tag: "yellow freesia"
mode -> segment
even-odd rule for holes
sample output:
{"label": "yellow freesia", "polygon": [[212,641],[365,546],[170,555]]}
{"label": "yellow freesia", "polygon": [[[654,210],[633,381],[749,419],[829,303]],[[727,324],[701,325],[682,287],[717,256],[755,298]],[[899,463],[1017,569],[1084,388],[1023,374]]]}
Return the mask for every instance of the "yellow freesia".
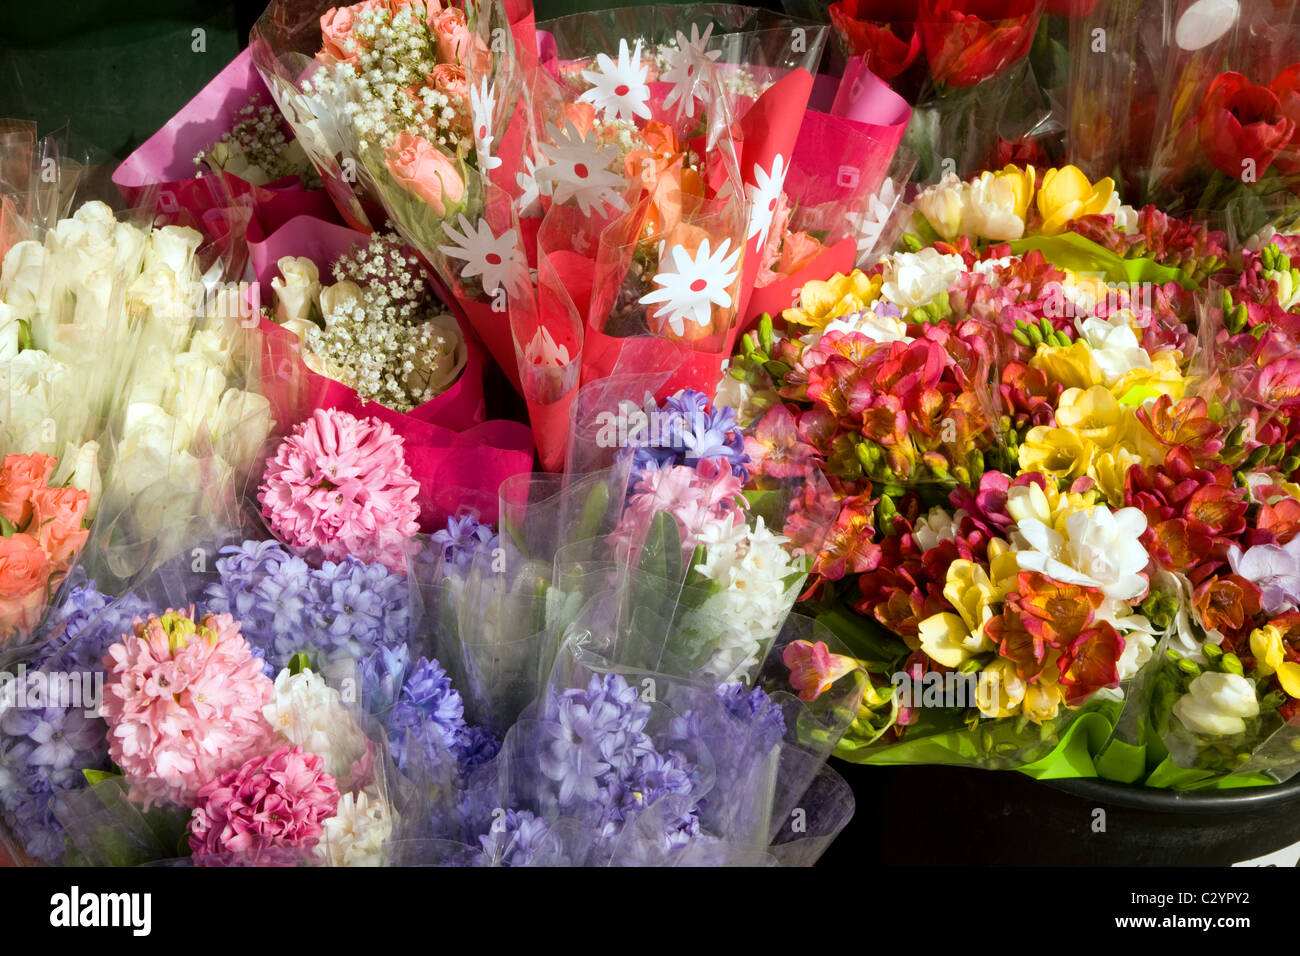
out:
{"label": "yellow freesia", "polygon": [[1105,383],[1105,378],[1088,344],[1079,339],[1067,347],[1049,346],[1044,343],[1039,345],[1035,354],[1029,363],[1031,368],[1044,372],[1050,380],[1067,388],[1088,388]]}
{"label": "yellow freesia", "polygon": [[1085,389],[1069,388],[1059,397],[1056,418],[1059,427],[1074,430],[1084,441],[1094,443],[1100,450],[1109,450],[1135,436],[1139,424],[1134,410],[1120,404],[1114,394],[1103,386],[1098,385]]}
{"label": "yellow freesia", "polygon": [[1002,601],[1016,588],[1019,571],[1019,565],[1015,553],[1008,542],[999,538],[991,538],[987,546],[987,554],[989,565],[989,575],[993,590],[991,602],[996,603]]}
{"label": "yellow freesia", "polygon": [[957,667],[971,655],[964,644],[970,637],[970,632],[962,618],[954,613],[942,612],[929,616],[918,623],[918,635],[920,647],[933,661],[948,667]]}
{"label": "yellow freesia", "polygon": [[1152,369],[1133,369],[1120,378],[1111,388],[1112,393],[1122,401],[1129,392],[1136,389],[1146,390],[1146,397],[1155,397],[1160,394],[1167,394],[1176,402],[1185,395],[1187,381],[1179,365],[1182,354],[1174,350],[1168,350],[1152,356]]}
{"label": "yellow freesia", "polygon": [[883,279],[880,275],[868,276],[858,269],[847,275],[838,272],[828,280],[812,280],[801,286],[799,307],[785,310],[783,316],[786,322],[821,330],[833,320],[862,311],[879,298]]}
{"label": "yellow freesia", "polygon": [[966,559],[956,559],[948,566],[943,595],[957,611],[972,634],[981,633],[984,625],[992,616],[990,605],[995,588],[981,565]]}
{"label": "yellow freesia", "polygon": [[1266,677],[1275,672],[1284,661],[1284,647],[1280,630],[1274,625],[1267,626],[1253,630],[1249,639],[1252,654],[1255,658],[1260,675]]}
{"label": "yellow freesia", "polygon": [[977,683],[977,705],[982,715],[991,718],[1000,718],[1014,715],[1019,710],[1026,691],[1026,685],[1016,672],[1014,663],[1006,658],[998,658],[980,672]]}
{"label": "yellow freesia", "polygon": [[1064,697],[1058,683],[1050,682],[1041,677],[1038,681],[1027,685],[1023,696],[1022,711],[1025,717],[1036,724],[1055,718]]}
{"label": "yellow freesia", "polygon": [[1097,453],[1095,444],[1082,438],[1078,433],[1070,429],[1048,426],[1035,426],[1028,431],[1019,447],[1019,464],[1022,472],[1038,472],[1057,479],[1071,480],[1087,474]]}
{"label": "yellow freesia", "polygon": [[1069,515],[1081,510],[1091,510],[1095,503],[1091,493],[1085,494],[1074,492],[1062,493],[1051,481],[1045,489],[1035,483],[1009,488],[1007,496],[1006,511],[1017,522],[1030,518],[1035,518],[1050,527],[1060,529]]}
{"label": "yellow freesia", "polygon": [[1133,466],[1146,463],[1145,458],[1126,447],[1118,446],[1108,451],[1103,452],[1095,456],[1088,469],[1088,475],[1096,482],[1099,489],[1113,508],[1125,507],[1125,480],[1128,470]]}
{"label": "yellow freesia", "polygon": [[1027,217],[1031,199],[1033,198],[1037,174],[1033,166],[1027,166],[1023,169],[1010,164],[994,175],[996,183],[1001,189],[1009,190],[1014,199],[1014,208],[1017,216],[1023,221]]}
{"label": "yellow freesia", "polygon": [[1083,172],[1072,164],[1045,172],[1037,197],[1037,205],[1043,220],[1041,231],[1044,235],[1058,235],[1070,220],[1084,216],[1105,213],[1112,204],[1119,205],[1113,180],[1107,177],[1092,183]]}

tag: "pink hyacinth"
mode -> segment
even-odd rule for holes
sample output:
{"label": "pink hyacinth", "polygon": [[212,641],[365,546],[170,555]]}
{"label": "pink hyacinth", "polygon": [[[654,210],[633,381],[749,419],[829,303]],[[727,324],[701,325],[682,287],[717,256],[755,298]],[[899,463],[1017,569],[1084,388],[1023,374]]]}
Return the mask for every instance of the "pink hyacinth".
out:
{"label": "pink hyacinth", "polygon": [[109,725],[109,755],[132,783],[132,796],[148,807],[165,800],[190,806],[201,785],[267,746],[273,731],[261,715],[274,690],[232,616],[208,614],[196,622],[190,614],[171,610],[136,623],[135,632],[109,648],[104,662],[109,672],[100,713]]}
{"label": "pink hyacinth", "polygon": [[273,459],[268,462],[259,494],[262,510],[275,533],[300,552],[318,549],[325,560],[340,561],[350,554],[366,562],[381,562],[395,572],[404,570],[407,543],[418,531],[419,508],[416,502],[419,487],[404,458],[403,441],[388,424],[374,418],[359,419],[337,409],[318,409],[280,444]]}
{"label": "pink hyacinth", "polygon": [[741,503],[742,485],[725,459],[703,459],[694,466],[678,465],[646,471],[634,488],[623,515],[611,536],[619,560],[627,561],[638,551],[656,514],[662,511],[670,512],[676,520],[681,534],[684,560],[707,538],[744,525],[745,521]]}
{"label": "pink hyacinth", "polygon": [[198,792],[198,803],[189,823],[189,843],[196,862],[202,865],[205,857],[235,854],[252,858],[290,848],[310,848],[320,840],[325,820],[335,815],[341,794],[334,778],[325,772],[322,758],[297,747],[283,747],[268,755],[257,756],[209,782]]}

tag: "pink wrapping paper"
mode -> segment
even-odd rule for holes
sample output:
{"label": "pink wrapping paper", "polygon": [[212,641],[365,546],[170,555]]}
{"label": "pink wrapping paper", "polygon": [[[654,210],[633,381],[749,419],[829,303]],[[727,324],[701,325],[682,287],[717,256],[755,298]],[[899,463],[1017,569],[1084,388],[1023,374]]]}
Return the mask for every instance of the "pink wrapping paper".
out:
{"label": "pink wrapping paper", "polygon": [[[533,441],[529,427],[511,421],[484,421],[485,407],[482,384],[486,358],[474,335],[466,334],[468,361],[457,382],[440,396],[404,415],[374,402],[363,402],[353,389],[312,372],[302,361],[297,336],[273,322],[263,319],[263,386],[277,422],[286,428],[303,419],[315,408],[338,408],[355,415],[375,417],[390,424],[405,441],[407,459],[421,487],[421,528],[432,531],[458,509],[457,493],[463,489],[494,503],[497,486],[508,475],[532,471]],[[353,245],[366,243],[369,234],[307,217],[296,217],[250,248],[251,264],[267,305],[272,305],[271,280],[278,275],[277,260],[286,255],[304,256],[315,262],[324,280],[329,280],[331,263]]]}

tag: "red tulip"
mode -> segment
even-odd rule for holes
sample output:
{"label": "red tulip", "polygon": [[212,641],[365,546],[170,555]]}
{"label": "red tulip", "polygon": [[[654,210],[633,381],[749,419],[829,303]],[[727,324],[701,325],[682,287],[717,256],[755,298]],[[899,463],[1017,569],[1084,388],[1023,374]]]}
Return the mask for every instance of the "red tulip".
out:
{"label": "red tulip", "polygon": [[1288,175],[1300,174],[1300,62],[1288,67],[1279,74],[1270,85],[1270,90],[1277,96],[1283,116],[1295,125],[1295,129],[1288,144],[1276,157],[1275,163],[1282,172]]}
{"label": "red tulip", "polygon": [[1255,177],[1262,174],[1291,139],[1297,124],[1284,115],[1278,96],[1268,88],[1254,85],[1242,74],[1226,71],[1214,79],[1202,101],[1198,115],[1199,143],[1212,164],[1230,177],[1240,177],[1246,169],[1246,160],[1253,160]]}
{"label": "red tulip", "polygon": [[883,80],[889,80],[899,75],[915,61],[921,51],[921,37],[915,26],[917,2],[891,3],[880,0],[837,0],[828,7],[831,21],[853,55],[864,57],[867,68]]}
{"label": "red tulip", "polygon": [[931,72],[936,83],[960,87],[972,86],[998,73],[1028,53],[1046,0],[922,0],[918,26]]}

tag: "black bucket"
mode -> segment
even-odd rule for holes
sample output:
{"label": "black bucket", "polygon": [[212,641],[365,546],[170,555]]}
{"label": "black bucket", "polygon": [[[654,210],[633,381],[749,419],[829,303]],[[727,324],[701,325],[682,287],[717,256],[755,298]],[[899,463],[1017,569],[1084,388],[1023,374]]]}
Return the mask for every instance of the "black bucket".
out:
{"label": "black bucket", "polygon": [[1300,776],[1278,786],[1221,791],[1179,793],[1088,779],[1040,782],[1016,773],[933,766],[909,767],[848,766],[837,762],[836,767],[853,788],[857,803],[856,815],[820,861],[825,866],[978,866],[1027,865],[1215,866],[1250,860],[1300,842]]}

